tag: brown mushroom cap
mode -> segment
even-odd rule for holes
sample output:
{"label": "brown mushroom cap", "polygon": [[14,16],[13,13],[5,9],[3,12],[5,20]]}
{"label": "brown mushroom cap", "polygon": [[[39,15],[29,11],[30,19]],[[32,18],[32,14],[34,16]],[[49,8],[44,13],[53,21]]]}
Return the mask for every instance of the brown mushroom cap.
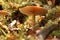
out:
{"label": "brown mushroom cap", "polygon": [[9,13],[7,11],[1,10],[0,11],[0,15],[8,15]]}
{"label": "brown mushroom cap", "polygon": [[41,7],[33,6],[27,6],[23,8],[20,8],[19,11],[24,14],[29,16],[30,15],[41,15],[41,16],[46,14],[48,12],[47,9]]}

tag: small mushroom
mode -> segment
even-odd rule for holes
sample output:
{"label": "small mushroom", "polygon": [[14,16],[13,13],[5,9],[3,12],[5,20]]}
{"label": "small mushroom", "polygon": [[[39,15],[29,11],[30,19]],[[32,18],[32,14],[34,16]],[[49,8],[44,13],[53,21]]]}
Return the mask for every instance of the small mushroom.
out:
{"label": "small mushroom", "polygon": [[46,15],[47,11],[48,13],[47,9],[41,7],[33,6],[27,6],[23,8],[19,8],[19,11],[24,14],[28,16],[32,16],[32,19],[34,20],[32,20],[34,24],[33,26],[35,26],[35,15],[40,15],[41,16]]}
{"label": "small mushroom", "polygon": [[0,11],[0,22],[5,22],[7,19],[6,15],[7,16],[9,16],[9,13],[7,11],[1,10]]}
{"label": "small mushroom", "polygon": [[9,13],[7,11],[1,10],[0,11],[0,15],[9,15]]}

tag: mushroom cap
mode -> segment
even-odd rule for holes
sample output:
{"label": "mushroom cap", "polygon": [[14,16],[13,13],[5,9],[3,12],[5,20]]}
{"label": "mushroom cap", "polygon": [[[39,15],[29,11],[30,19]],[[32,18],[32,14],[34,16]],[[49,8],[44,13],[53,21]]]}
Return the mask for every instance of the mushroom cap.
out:
{"label": "mushroom cap", "polygon": [[9,13],[7,11],[1,10],[0,11],[0,15],[8,15]]}
{"label": "mushroom cap", "polygon": [[29,16],[30,15],[41,15],[41,16],[46,14],[48,12],[47,9],[43,8],[43,7],[31,6],[27,6],[23,8],[20,8],[19,11],[24,14]]}

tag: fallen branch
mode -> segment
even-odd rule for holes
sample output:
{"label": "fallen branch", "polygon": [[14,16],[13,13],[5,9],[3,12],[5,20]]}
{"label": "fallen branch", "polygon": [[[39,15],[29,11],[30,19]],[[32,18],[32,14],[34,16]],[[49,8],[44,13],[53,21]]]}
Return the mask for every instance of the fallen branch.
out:
{"label": "fallen branch", "polygon": [[58,27],[58,23],[59,19],[56,20],[52,22],[52,20],[50,24],[49,23],[47,27],[40,31],[37,35],[40,40],[45,40],[45,39],[54,29]]}

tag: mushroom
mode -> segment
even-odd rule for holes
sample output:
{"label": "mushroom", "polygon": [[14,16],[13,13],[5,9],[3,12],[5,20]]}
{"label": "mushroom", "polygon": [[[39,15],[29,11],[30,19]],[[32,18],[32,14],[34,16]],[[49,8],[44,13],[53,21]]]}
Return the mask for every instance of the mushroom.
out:
{"label": "mushroom", "polygon": [[7,21],[7,16],[9,16],[9,13],[7,11],[1,10],[0,11],[0,22],[5,22],[6,19]]}
{"label": "mushroom", "polygon": [[33,6],[27,6],[23,8],[19,8],[19,11],[24,14],[28,16],[32,16],[33,21],[32,19],[34,25],[32,26],[35,26],[35,15],[40,15],[41,16],[46,15],[47,11],[48,13],[47,9],[41,7]]}
{"label": "mushroom", "polygon": [[0,11],[0,15],[8,15],[9,13],[7,11],[1,10]]}

